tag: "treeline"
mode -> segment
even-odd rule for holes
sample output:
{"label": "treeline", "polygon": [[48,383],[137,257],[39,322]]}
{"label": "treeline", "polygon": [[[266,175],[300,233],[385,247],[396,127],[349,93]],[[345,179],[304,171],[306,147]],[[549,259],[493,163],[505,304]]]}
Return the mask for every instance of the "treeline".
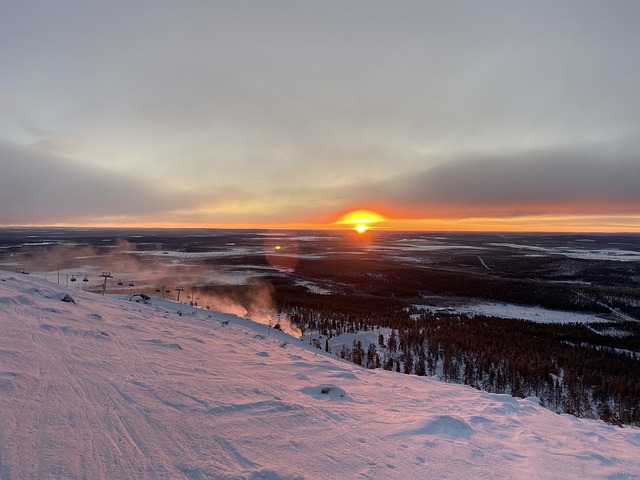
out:
{"label": "treeline", "polygon": [[[343,295],[295,295],[280,294],[279,308],[306,332],[317,332],[316,346],[329,350],[329,339],[341,334],[375,330],[386,326],[385,333],[378,333],[376,344],[364,345],[358,341],[333,353],[368,368],[379,368],[417,375],[438,375],[445,381],[466,384],[485,391],[523,397],[534,396],[539,398],[541,403],[554,411],[573,414],[579,417],[598,418],[610,423],[640,425],[640,357],[636,352],[640,352],[640,324],[633,322],[582,324],[542,324],[528,321],[445,313],[431,313],[413,308],[403,308],[396,299]],[[613,324],[616,331],[610,332]]]}
{"label": "treeline", "polygon": [[[398,332],[398,345],[407,345],[400,357],[411,355],[420,363],[425,361],[427,374],[441,373],[443,380],[462,383],[487,391],[522,397],[537,396],[542,404],[559,412],[570,413],[580,417],[599,418],[612,423],[640,425],[640,359],[636,353],[615,350],[610,344],[615,343],[615,338],[600,335],[583,324],[543,324],[521,320],[517,321],[493,317],[422,313],[412,328]],[[415,374],[424,371],[419,365]]]}
{"label": "treeline", "polygon": [[568,311],[610,314],[609,301],[621,312],[632,316],[640,313],[640,296],[636,290],[617,286],[578,284],[511,276],[507,273],[483,272],[443,267],[435,265],[429,267],[401,264],[382,259],[336,259],[313,260],[305,259],[297,266],[297,272],[301,277],[318,281],[323,284],[339,285],[342,292],[349,294],[365,294],[371,296],[388,296],[390,291],[397,298],[416,300],[425,295],[454,296],[541,307]]}

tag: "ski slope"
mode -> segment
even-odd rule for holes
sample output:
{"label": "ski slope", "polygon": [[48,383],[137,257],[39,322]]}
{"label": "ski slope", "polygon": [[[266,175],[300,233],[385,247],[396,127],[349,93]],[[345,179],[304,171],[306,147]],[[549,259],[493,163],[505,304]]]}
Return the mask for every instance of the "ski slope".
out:
{"label": "ski slope", "polygon": [[[561,479],[582,478],[621,479],[640,478],[640,431],[554,413],[539,406],[534,399],[514,399],[432,379],[364,369],[321,352],[292,337],[232,315],[204,311],[158,299],[147,305],[75,291],[25,275],[0,272],[0,476],[1,480],[62,478],[67,479],[472,479],[484,478]],[[76,303],[61,301],[68,292]]]}

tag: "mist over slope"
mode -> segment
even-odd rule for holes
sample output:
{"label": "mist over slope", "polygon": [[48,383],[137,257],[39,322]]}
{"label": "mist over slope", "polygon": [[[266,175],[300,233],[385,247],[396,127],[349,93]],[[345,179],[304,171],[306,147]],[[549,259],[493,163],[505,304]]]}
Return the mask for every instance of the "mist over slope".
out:
{"label": "mist over slope", "polygon": [[553,413],[532,400],[481,392],[468,387],[380,370],[367,370],[327,355],[282,332],[227,314],[201,310],[155,298],[147,305],[80,292],[24,275],[0,271],[0,479],[55,478],[128,479],[288,479],[361,478],[390,479],[441,478],[640,478],[640,431]]}

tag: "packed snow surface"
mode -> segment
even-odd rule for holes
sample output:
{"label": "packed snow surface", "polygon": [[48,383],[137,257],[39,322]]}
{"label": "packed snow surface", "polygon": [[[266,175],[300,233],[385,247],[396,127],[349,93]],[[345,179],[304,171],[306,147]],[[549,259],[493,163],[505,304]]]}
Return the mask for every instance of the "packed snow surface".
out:
{"label": "packed snow surface", "polygon": [[465,386],[442,383],[434,379],[366,369],[339,360],[268,327],[229,315],[204,311],[158,299],[147,305],[75,291],[28,276],[0,273],[0,479],[353,479],[603,478],[612,479],[640,478],[640,431],[554,413],[539,406],[535,400],[484,393]]}

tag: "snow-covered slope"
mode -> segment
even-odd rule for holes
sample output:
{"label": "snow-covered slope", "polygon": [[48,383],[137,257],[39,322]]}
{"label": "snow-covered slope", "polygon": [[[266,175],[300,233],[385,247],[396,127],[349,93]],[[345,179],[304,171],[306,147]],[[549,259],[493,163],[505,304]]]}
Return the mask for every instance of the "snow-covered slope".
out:
{"label": "snow-covered slope", "polygon": [[[184,307],[167,304],[151,306],[74,291],[30,277],[0,272],[0,479],[5,480],[46,478],[129,479],[308,479],[537,478],[640,478],[640,431],[552,413],[532,401],[479,392],[471,388],[379,370],[365,370],[332,357],[282,333],[229,315],[200,311],[197,317]],[[73,296],[75,303],[60,301],[67,292]]]}

